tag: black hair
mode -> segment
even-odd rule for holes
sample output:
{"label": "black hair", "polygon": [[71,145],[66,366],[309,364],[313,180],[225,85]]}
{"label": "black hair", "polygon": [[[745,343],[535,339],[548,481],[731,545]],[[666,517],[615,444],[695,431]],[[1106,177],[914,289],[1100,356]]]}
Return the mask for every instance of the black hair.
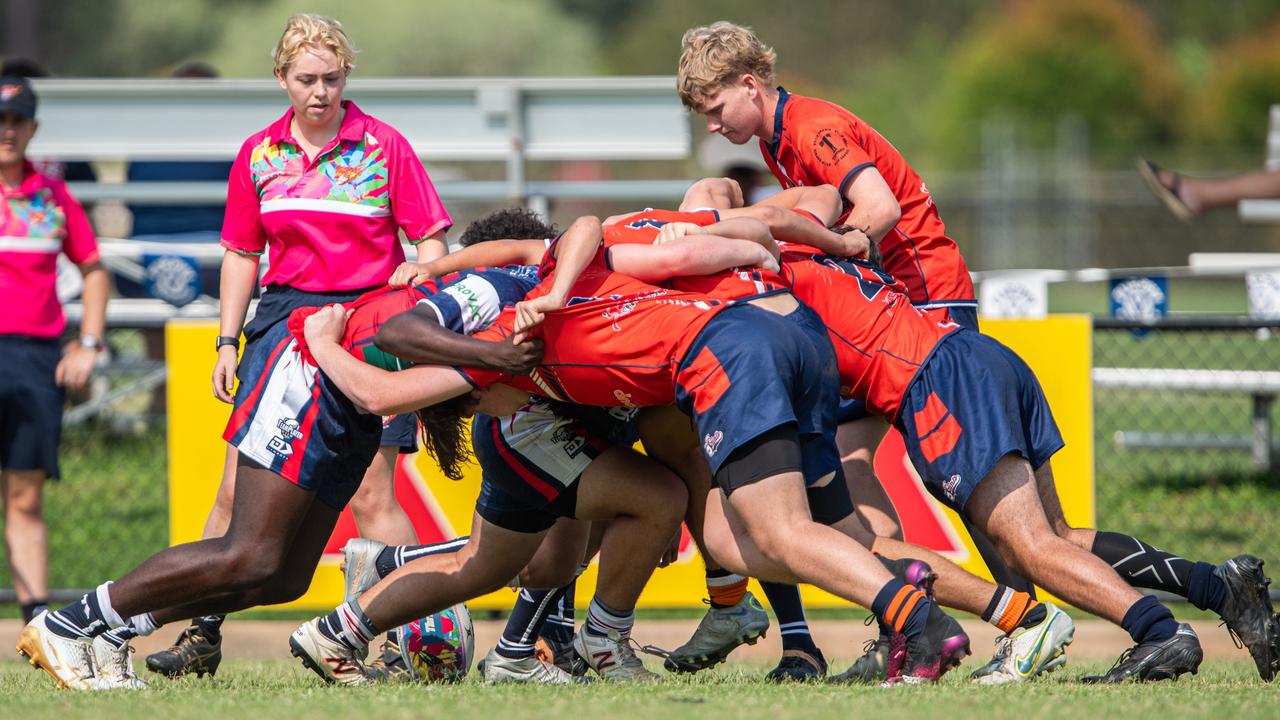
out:
{"label": "black hair", "polygon": [[[883,257],[876,241],[870,241],[866,260],[871,263],[877,266],[883,266]],[[852,226],[844,225],[832,229],[833,232],[840,235],[846,234],[856,229]]]}
{"label": "black hair", "polygon": [[470,223],[459,240],[460,245],[464,247],[481,242],[500,239],[543,239],[558,236],[558,231],[554,225],[546,222],[539,214],[524,208],[507,208],[492,212]]}
{"label": "black hair", "polygon": [[462,466],[474,457],[466,432],[468,423],[463,414],[474,402],[468,393],[437,404],[419,409],[416,413],[422,428],[422,435],[427,453],[435,459],[446,478],[457,481],[462,479]]}

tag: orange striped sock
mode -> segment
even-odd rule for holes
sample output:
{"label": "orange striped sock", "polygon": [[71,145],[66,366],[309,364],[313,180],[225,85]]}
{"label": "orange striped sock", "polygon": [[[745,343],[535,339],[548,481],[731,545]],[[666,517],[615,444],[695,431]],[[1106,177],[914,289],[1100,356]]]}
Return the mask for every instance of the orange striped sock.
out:
{"label": "orange striped sock", "polygon": [[892,628],[894,632],[902,632],[908,618],[919,603],[927,598],[924,593],[912,586],[905,586],[898,591],[889,607],[884,618],[888,626]]}
{"label": "orange striped sock", "polygon": [[732,574],[721,577],[707,577],[706,582],[709,597],[712,607],[731,607],[741,602],[747,591],[748,580],[740,575]]}
{"label": "orange striped sock", "polygon": [[991,617],[989,622],[1006,634],[1010,634],[1016,629],[1028,612],[1039,603],[1025,592],[1009,591],[1005,600]]}

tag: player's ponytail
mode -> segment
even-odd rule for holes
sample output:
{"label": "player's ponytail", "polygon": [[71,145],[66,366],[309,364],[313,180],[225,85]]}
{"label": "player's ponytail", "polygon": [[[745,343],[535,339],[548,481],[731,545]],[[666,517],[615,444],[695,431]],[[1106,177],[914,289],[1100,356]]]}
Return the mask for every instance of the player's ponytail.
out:
{"label": "player's ponytail", "polygon": [[441,403],[420,409],[416,413],[421,425],[424,444],[429,455],[436,460],[445,477],[455,481],[462,479],[462,466],[472,458],[472,453],[466,432],[467,423],[462,411],[473,401],[467,393]]}

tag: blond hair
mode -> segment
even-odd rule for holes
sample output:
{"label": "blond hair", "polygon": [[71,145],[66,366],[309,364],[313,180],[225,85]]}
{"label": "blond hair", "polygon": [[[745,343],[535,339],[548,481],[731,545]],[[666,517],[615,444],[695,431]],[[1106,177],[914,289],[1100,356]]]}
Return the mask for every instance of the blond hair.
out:
{"label": "blond hair", "polygon": [[682,102],[686,107],[697,110],[697,106],[742,75],[751,74],[770,87],[774,84],[775,51],[760,40],[751,29],[721,20],[709,26],[694,28],[684,33],[677,77],[677,91]]}
{"label": "blond hair", "polygon": [[314,14],[299,13],[291,16],[272,54],[275,65],[275,71],[282,76],[286,73],[288,68],[304,50],[317,48],[330,50],[334,53],[345,72],[353,68],[357,51],[350,43],[340,22],[330,17]]}

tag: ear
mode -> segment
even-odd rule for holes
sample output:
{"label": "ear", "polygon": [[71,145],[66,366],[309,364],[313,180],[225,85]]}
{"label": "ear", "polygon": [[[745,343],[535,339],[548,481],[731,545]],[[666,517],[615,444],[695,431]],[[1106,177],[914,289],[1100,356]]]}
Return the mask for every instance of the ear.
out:
{"label": "ear", "polygon": [[287,73],[287,67],[283,68],[278,68],[272,71],[282,90],[287,90],[287,86],[285,77]]}
{"label": "ear", "polygon": [[744,74],[739,77],[739,81],[742,86],[747,89],[749,97],[753,99],[760,94],[762,87],[759,78],[751,74]]}

